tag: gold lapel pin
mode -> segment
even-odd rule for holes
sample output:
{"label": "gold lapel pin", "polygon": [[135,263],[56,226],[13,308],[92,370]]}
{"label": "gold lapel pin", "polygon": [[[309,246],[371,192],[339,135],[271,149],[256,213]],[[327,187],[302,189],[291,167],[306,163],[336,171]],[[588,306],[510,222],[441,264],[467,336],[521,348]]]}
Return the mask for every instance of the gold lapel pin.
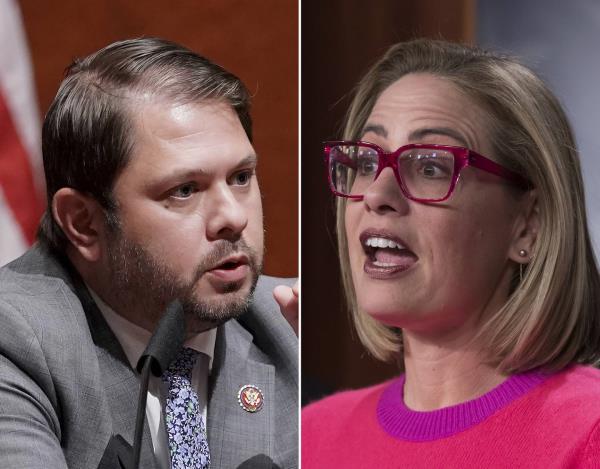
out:
{"label": "gold lapel pin", "polygon": [[239,389],[238,396],[238,401],[241,407],[247,412],[254,413],[258,411],[263,407],[264,397],[262,392],[256,385],[246,384]]}

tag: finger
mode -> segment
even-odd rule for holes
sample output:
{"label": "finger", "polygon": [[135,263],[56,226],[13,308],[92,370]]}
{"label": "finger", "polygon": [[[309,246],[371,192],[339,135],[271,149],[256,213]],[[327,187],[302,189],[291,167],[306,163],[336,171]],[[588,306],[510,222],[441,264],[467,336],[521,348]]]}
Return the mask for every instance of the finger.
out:
{"label": "finger", "polygon": [[298,335],[299,325],[299,304],[298,297],[293,293],[292,288],[283,285],[276,287],[273,291],[273,295],[279,306],[282,314],[294,331],[296,335]]}
{"label": "finger", "polygon": [[294,298],[294,294],[291,288],[284,285],[276,286],[273,291],[273,295],[278,304],[282,310],[287,309],[289,304]]}

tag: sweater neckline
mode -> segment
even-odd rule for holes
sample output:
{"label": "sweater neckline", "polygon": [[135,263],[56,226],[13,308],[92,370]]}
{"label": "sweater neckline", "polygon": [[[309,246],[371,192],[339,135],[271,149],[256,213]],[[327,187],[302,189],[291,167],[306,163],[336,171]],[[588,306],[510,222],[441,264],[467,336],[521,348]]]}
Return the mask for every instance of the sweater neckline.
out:
{"label": "sweater neckline", "polygon": [[379,400],[377,408],[377,416],[380,426],[392,437],[410,441],[430,441],[448,437],[477,425],[500,409],[506,406],[547,379],[549,375],[538,370],[534,370],[525,373],[513,375],[495,388],[478,398],[459,404],[432,411],[415,411],[408,408],[404,402],[404,390],[405,374],[393,381],[383,392]]}

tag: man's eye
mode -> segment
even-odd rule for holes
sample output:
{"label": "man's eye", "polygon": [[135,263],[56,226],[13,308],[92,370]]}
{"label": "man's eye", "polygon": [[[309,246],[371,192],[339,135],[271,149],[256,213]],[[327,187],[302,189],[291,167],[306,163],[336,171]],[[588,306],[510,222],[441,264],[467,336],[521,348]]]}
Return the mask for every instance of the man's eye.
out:
{"label": "man's eye", "polygon": [[254,174],[254,170],[246,170],[238,172],[234,175],[233,179],[233,183],[234,185],[243,186],[247,186],[250,182]]}
{"label": "man's eye", "polygon": [[192,196],[198,190],[194,184],[188,183],[190,184],[185,184],[179,187],[172,191],[171,196],[180,199],[186,199]]}

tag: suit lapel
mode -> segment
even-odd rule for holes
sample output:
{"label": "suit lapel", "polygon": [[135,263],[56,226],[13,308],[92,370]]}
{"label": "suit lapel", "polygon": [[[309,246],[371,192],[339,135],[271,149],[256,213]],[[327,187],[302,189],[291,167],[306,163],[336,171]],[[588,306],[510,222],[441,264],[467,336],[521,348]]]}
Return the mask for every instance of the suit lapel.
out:
{"label": "suit lapel", "polygon": [[[262,461],[269,460],[273,453],[272,433],[274,413],[273,409],[275,369],[261,353],[252,344],[253,336],[234,320],[230,320],[218,329],[214,360],[210,380],[207,428],[212,467],[253,467],[252,461]],[[263,406],[258,412],[250,413],[243,409],[238,402],[238,393],[241,387],[248,384],[256,386],[262,391],[264,398]]]}
{"label": "suit lapel", "polygon": [[[82,303],[92,338],[96,348],[100,373],[104,387],[106,400],[104,404],[112,420],[113,435],[122,435],[127,442],[133,446],[138,397],[140,383],[137,375],[131,367],[120,344],[105,320],[80,277],[67,265],[70,274],[72,287]],[[157,468],[148,423],[145,418],[142,440],[140,463],[140,467],[149,468]]]}

